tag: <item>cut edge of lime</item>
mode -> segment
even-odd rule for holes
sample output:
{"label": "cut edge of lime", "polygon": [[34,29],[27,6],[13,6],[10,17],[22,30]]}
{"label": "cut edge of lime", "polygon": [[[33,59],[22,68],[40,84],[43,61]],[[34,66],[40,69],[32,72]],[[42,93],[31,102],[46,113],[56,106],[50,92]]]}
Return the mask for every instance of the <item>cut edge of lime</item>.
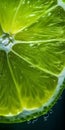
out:
{"label": "cut edge of lime", "polygon": [[28,121],[32,119],[34,119],[42,115],[44,115],[49,111],[51,111],[49,110],[53,107],[51,106],[55,106],[54,105],[59,98],[65,88],[64,86],[65,82],[65,67],[62,72],[59,74],[58,79],[58,84],[54,92],[53,96],[49,99],[47,103],[44,104],[40,107],[34,110],[28,110],[24,109],[22,113],[21,112],[16,115],[10,114],[9,114],[5,116],[0,116],[0,123],[14,123]]}

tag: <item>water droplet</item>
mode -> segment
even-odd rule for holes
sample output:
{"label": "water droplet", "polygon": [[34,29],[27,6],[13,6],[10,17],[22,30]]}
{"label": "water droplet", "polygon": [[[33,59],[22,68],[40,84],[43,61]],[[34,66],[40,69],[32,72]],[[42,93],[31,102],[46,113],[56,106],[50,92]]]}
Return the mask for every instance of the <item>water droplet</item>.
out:
{"label": "water droplet", "polygon": [[62,100],[62,96],[60,96],[59,100]]}
{"label": "water droplet", "polygon": [[23,0],[22,4],[24,5],[25,4],[25,0]]}
{"label": "water droplet", "polygon": [[34,23],[38,23],[39,21],[38,20]]}
{"label": "water droplet", "polygon": [[49,12],[48,15],[49,17],[51,14],[51,12]]}
{"label": "water droplet", "polygon": [[32,7],[32,5],[29,6]]}
{"label": "water droplet", "polygon": [[27,1],[27,4],[30,4],[30,1]]}
{"label": "water droplet", "polygon": [[61,30],[60,33],[63,34],[64,34],[64,30]]}
{"label": "water droplet", "polygon": [[31,121],[28,121],[27,124],[31,124]]}
{"label": "water droplet", "polygon": [[30,65],[31,68],[36,68],[32,65]]}
{"label": "water droplet", "polygon": [[27,28],[23,29],[26,31],[29,29]]}
{"label": "water droplet", "polygon": [[44,121],[48,121],[47,120],[49,116],[49,114],[48,114],[44,116]]}
{"label": "water droplet", "polygon": [[31,17],[35,16],[35,14],[30,14],[29,17]]}
{"label": "water droplet", "polygon": [[52,108],[49,113],[52,114],[53,112]]}
{"label": "water droplet", "polygon": [[30,43],[30,47],[34,46],[34,44],[32,43]]}
{"label": "water droplet", "polygon": [[55,78],[53,81],[56,82]]}
{"label": "water droplet", "polygon": [[33,124],[39,120],[37,119],[35,119],[32,121],[32,125]]}
{"label": "water droplet", "polygon": [[37,6],[34,8],[40,9],[43,7],[41,6]]}

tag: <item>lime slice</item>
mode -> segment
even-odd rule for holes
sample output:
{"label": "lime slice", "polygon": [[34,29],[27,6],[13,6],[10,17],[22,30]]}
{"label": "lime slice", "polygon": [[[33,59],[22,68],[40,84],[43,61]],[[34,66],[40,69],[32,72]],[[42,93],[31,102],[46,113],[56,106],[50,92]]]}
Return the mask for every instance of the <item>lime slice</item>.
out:
{"label": "lime slice", "polygon": [[61,94],[65,87],[65,5],[64,1],[60,0],[28,0],[0,0],[0,122],[8,122],[12,123],[17,122],[21,122],[35,118],[48,112],[51,108],[54,105]]}

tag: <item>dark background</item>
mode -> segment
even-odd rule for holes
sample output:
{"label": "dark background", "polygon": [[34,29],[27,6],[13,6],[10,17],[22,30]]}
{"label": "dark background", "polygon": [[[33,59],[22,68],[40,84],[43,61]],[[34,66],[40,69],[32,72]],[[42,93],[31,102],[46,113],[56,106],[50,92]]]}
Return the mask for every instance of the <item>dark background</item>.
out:
{"label": "dark background", "polygon": [[65,130],[65,90],[62,95],[55,105],[50,111],[47,115],[43,116],[40,117],[34,120],[32,120],[28,122],[15,124],[0,124],[0,130],[6,129],[7,130],[7,129],[10,130]]}

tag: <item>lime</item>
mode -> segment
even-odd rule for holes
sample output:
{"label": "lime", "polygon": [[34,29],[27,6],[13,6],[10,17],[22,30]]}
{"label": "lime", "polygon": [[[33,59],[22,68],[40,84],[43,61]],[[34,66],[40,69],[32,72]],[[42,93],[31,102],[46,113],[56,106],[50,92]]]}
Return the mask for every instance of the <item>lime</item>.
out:
{"label": "lime", "polygon": [[21,122],[35,118],[48,112],[51,108],[56,102],[65,87],[65,5],[64,1],[60,0],[0,0],[0,122],[8,122],[12,123],[17,122]]}

